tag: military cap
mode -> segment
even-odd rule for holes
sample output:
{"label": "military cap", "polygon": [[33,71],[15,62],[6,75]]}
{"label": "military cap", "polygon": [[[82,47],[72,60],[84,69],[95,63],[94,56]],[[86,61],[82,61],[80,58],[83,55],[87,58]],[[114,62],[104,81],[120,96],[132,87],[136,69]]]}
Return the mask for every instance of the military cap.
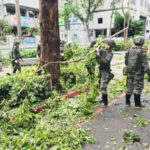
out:
{"label": "military cap", "polygon": [[112,46],[110,47],[115,47],[116,45],[115,41],[113,40],[108,40],[107,39],[106,44]]}
{"label": "military cap", "polygon": [[134,44],[137,45],[141,45],[141,47],[144,43],[144,41],[145,41],[143,36],[139,36],[134,39]]}
{"label": "military cap", "polygon": [[14,45],[20,44],[20,42],[14,42]]}

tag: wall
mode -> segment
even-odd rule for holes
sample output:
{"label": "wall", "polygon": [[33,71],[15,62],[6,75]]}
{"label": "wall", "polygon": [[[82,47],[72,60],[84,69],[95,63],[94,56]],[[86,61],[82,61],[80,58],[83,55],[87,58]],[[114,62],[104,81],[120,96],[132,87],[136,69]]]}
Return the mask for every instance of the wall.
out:
{"label": "wall", "polygon": [[[20,0],[19,2],[21,6],[34,8],[37,9],[39,9],[39,0]],[[4,4],[15,4],[15,0],[4,0]]]}

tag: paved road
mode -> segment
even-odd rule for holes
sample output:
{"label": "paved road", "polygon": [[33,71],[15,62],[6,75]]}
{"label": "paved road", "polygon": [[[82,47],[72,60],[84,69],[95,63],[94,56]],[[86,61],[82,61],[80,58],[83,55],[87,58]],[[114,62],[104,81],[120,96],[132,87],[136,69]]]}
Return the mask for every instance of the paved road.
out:
{"label": "paved road", "polygon": [[[97,140],[96,144],[87,144],[83,146],[83,150],[134,150],[149,150],[148,147],[150,148],[150,123],[145,127],[143,127],[139,126],[136,122],[137,119],[140,119],[145,118],[150,121],[150,96],[146,95],[142,95],[142,99],[143,99],[147,107],[141,110],[135,110],[133,107],[134,103],[130,109],[127,109],[124,105],[125,98],[122,98],[117,102],[111,106],[107,109],[102,112],[104,113],[99,114],[82,127],[87,129],[89,128],[91,129],[90,134]],[[135,134],[139,135],[141,139],[141,143],[130,144],[126,144],[123,140],[123,136],[125,132],[130,132],[132,136],[134,134]],[[133,96],[132,98],[132,103],[133,101]]]}

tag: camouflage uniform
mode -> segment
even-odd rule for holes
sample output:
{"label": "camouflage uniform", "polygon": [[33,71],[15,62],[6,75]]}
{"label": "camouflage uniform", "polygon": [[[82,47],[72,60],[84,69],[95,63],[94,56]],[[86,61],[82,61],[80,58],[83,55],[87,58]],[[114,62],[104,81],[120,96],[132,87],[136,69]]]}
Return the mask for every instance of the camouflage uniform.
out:
{"label": "camouflage uniform", "polygon": [[112,49],[115,45],[115,42],[112,40],[110,40],[105,43],[110,46],[110,49],[105,49],[101,51],[100,52],[98,56],[98,60],[100,65],[99,70],[100,68],[100,86],[102,94],[102,101],[99,102],[102,102],[104,103],[104,106],[107,106],[108,105],[107,90],[108,83],[114,78],[114,75],[111,73],[110,64],[113,57]]}
{"label": "camouflage uniform", "polygon": [[[130,49],[126,55],[126,62],[125,62],[127,66],[127,92],[125,93],[130,94],[132,95],[133,93],[136,94],[141,94],[144,87],[144,76],[145,72],[149,73],[149,69],[148,62],[146,55],[146,51],[145,53],[142,49],[138,48],[132,48],[134,49]],[[136,70],[129,71],[130,69],[128,67],[128,61],[133,61],[131,60],[135,58],[135,56],[138,60],[137,61],[137,66]]]}
{"label": "camouflage uniform", "polygon": [[[129,106],[130,104],[130,98],[132,94],[134,94],[135,104],[136,108],[137,107],[143,106],[141,104],[140,98],[142,91],[144,87],[144,74],[146,73],[150,74],[149,71],[149,69],[148,60],[146,56],[146,52],[139,47],[134,47],[136,48],[131,48],[126,54],[125,59],[125,63],[127,67],[127,83],[126,100],[126,105]],[[144,38],[140,37],[138,38],[136,38],[134,42],[136,46],[142,46],[144,43]]]}
{"label": "camouflage uniform", "polygon": [[109,52],[105,49],[101,51],[100,54],[99,58],[100,68],[99,66],[100,72],[100,83],[101,91],[103,94],[107,94],[107,86],[110,81],[113,77],[113,74],[111,73],[110,64],[113,57],[113,53],[111,51]]}
{"label": "camouflage uniform", "polygon": [[13,58],[12,62],[13,68],[13,74],[14,72],[15,74],[18,69],[21,73],[21,70],[20,59],[22,59],[21,54],[20,56],[19,48],[14,47],[12,51],[12,60]]}

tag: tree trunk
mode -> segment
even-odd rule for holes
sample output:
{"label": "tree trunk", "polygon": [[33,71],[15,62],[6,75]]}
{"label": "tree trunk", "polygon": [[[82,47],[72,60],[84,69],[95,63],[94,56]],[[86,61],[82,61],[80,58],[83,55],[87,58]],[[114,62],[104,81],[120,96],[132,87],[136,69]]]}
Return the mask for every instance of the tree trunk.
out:
{"label": "tree trunk", "polygon": [[[111,17],[109,29],[109,36],[111,36],[111,29],[113,18],[114,10],[112,10],[111,15]],[[111,9],[115,9],[114,6],[114,0],[112,0],[111,4],[110,5],[110,10],[111,8],[112,6],[113,8]]]}
{"label": "tree trunk", "polygon": [[20,11],[19,0],[15,0],[15,9],[16,13],[17,27],[17,32],[19,40],[20,42],[21,40],[21,33],[22,35],[21,30],[21,22]]}
{"label": "tree trunk", "polygon": [[90,35],[88,23],[85,22],[84,24],[87,34],[88,40],[90,43]]}
{"label": "tree trunk", "polygon": [[113,12],[112,10],[111,17],[109,29],[109,36],[111,36],[111,28],[113,16]]}
{"label": "tree trunk", "polygon": [[[41,37],[41,55],[40,59],[42,60],[40,63],[41,66],[47,64],[47,62],[54,62],[59,61],[60,59],[60,43],[59,34],[58,15],[58,0],[40,0],[40,19]],[[52,87],[56,87],[58,90],[59,86],[58,84],[60,73],[60,65],[58,64],[49,64],[44,67],[44,68],[46,71],[50,73],[50,84]],[[46,62],[42,62],[45,61],[47,61]]]}
{"label": "tree trunk", "polygon": [[[126,26],[126,18],[124,8],[124,0],[122,0],[122,11],[124,18],[124,29]],[[125,30],[123,35],[124,37],[124,42],[126,38],[126,32]]]}
{"label": "tree trunk", "polygon": [[128,29],[126,31],[126,41],[128,39],[128,35],[130,23],[130,1],[128,0],[128,21],[127,25]]}

